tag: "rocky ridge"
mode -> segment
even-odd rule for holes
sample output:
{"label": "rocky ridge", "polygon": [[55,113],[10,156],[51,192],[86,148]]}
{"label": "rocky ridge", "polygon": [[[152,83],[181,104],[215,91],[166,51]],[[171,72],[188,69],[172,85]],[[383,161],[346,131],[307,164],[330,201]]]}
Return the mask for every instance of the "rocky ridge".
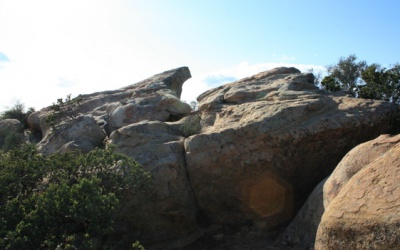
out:
{"label": "rocky ridge", "polygon": [[287,224],[300,208],[315,186],[332,172],[345,154],[352,148],[363,142],[373,139],[389,130],[391,117],[397,108],[385,102],[359,99],[342,94],[327,94],[315,87],[312,74],[302,73],[294,68],[277,68],[208,91],[199,96],[199,111],[193,112],[189,105],[179,100],[183,84],[190,76],[189,68],[184,67],[161,73],[143,81],[118,90],[101,92],[80,96],[79,116],[77,120],[68,122],[55,131],[44,122],[51,111],[47,108],[31,114],[28,120],[32,131],[42,134],[43,138],[38,145],[38,150],[44,154],[74,150],[88,151],[104,143],[116,145],[116,150],[134,158],[153,175],[154,188],[149,197],[126,197],[131,202],[122,211],[124,219],[120,227],[133,238],[138,238],[147,245],[173,248],[187,245],[209,228],[243,225],[251,225],[252,230],[263,232],[272,232]]}

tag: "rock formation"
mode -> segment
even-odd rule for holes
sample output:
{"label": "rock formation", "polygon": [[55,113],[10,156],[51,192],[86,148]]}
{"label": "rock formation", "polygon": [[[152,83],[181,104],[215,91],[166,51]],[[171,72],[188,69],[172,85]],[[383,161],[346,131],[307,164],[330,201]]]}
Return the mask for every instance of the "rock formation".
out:
{"label": "rock formation", "polygon": [[202,133],[187,138],[185,145],[187,168],[191,184],[201,212],[206,215],[211,223],[221,224],[225,223],[251,221],[268,230],[290,219],[316,185],[331,172],[343,156],[353,147],[362,142],[376,137],[388,129],[388,118],[395,108],[388,103],[359,99],[341,95],[332,95],[321,92],[313,85],[313,74],[303,74],[295,68],[278,68],[207,91],[198,98],[201,115]]}
{"label": "rock formation", "polygon": [[363,144],[355,148],[345,157],[325,184],[324,189],[324,202],[326,206],[326,210],[322,217],[316,237],[315,249],[339,249],[345,247],[349,249],[397,249],[400,245],[400,233],[399,229],[400,221],[400,185],[399,181],[400,175],[400,135],[394,136],[383,135],[372,141]]}
{"label": "rock formation", "polygon": [[93,116],[89,115],[83,115],[76,118],[76,120],[65,122],[59,124],[58,129],[53,131],[45,136],[37,145],[38,151],[46,155],[52,154],[58,151],[65,152],[73,150],[79,150],[83,153],[86,153],[94,149],[102,143],[106,136],[105,132],[99,126]]}
{"label": "rock formation", "polygon": [[[144,242],[150,241],[155,242],[188,237],[189,239],[197,234],[196,212],[197,208],[187,176],[184,153],[185,126],[192,126],[194,121],[187,121],[192,116],[187,116],[192,111],[190,105],[179,100],[183,83],[191,76],[187,66],[173,70],[167,71],[135,84],[113,91],[107,91],[79,96],[79,109],[74,112],[81,115],[74,121],[62,122],[55,131],[46,122],[46,118],[53,112],[48,108],[34,113],[29,116],[30,127],[35,131],[40,131],[45,136],[38,144],[38,151],[46,155],[56,152],[67,152],[73,150],[78,150],[86,152],[101,144],[108,135],[109,143],[117,146],[117,151],[132,157],[142,165],[146,171],[152,172],[154,189],[148,197],[126,197],[130,201],[129,208],[124,208],[124,221],[121,226],[127,229],[124,233],[141,232],[130,236],[138,237]],[[172,122],[186,116],[178,122]]]}
{"label": "rock formation", "polygon": [[210,90],[199,96],[199,111],[192,112],[190,106],[180,100],[182,85],[190,76],[189,68],[183,67],[156,75],[138,83],[120,89],[79,96],[78,120],[71,123],[62,123],[55,132],[45,121],[47,116],[52,112],[49,108],[31,114],[28,120],[33,131],[42,133],[43,137],[37,148],[43,153],[66,152],[76,149],[85,152],[107,140],[107,145],[115,144],[117,151],[133,157],[148,171],[152,172],[154,188],[148,197],[126,197],[130,204],[122,210],[124,220],[121,225],[125,231],[149,244],[167,242],[179,246],[196,237],[200,227],[250,223],[261,229],[268,231],[286,223],[292,218],[315,186],[331,172],[340,160],[352,147],[388,131],[390,118],[396,107],[385,102],[358,99],[341,94],[328,94],[319,90],[313,85],[313,74],[304,74],[294,68],[278,68]]}
{"label": "rock formation", "polygon": [[400,144],[400,136],[381,135],[377,138],[359,145],[352,149],[341,161],[330,176],[318,185],[290,224],[281,235],[280,240],[284,241],[298,249],[313,249],[316,240],[316,249],[339,249],[343,248],[356,249],[388,249],[399,246],[399,235],[395,227],[399,219],[397,215],[400,211],[397,204],[400,197],[400,193],[396,192],[398,184],[391,178],[397,178],[396,175],[400,166],[397,151]]}

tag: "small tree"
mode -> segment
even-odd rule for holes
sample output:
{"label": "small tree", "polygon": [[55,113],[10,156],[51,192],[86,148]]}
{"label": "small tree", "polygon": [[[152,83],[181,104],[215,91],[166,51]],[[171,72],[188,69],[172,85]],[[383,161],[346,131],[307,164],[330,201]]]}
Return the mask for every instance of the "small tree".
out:
{"label": "small tree", "polygon": [[[346,57],[348,58],[341,57],[336,64],[327,66],[328,72],[333,79],[340,85],[340,89],[342,89],[350,92],[353,96],[357,96],[357,86],[360,82],[360,78],[362,70],[366,69],[367,63],[364,61],[357,61],[357,56],[353,54]],[[327,79],[326,82],[333,83],[331,79]],[[335,86],[337,83],[332,84]]]}
{"label": "small tree", "polygon": [[341,90],[342,88],[341,84],[333,77],[331,76],[325,76],[321,82],[322,88],[330,92],[335,92]]}
{"label": "small tree", "polygon": [[399,104],[400,100],[400,64],[395,64],[391,69],[387,69],[378,64],[372,64],[362,71],[361,75],[366,85],[360,86],[359,96],[362,98],[381,100],[388,101]]}

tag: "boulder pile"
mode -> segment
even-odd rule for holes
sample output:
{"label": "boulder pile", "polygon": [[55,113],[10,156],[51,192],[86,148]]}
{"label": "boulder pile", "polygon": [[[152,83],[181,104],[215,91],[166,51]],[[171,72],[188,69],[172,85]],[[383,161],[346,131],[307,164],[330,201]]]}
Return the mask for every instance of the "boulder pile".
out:
{"label": "boulder pile", "polygon": [[[121,230],[145,243],[173,247],[183,246],[200,236],[207,228],[246,224],[264,232],[270,232],[290,222],[299,210],[314,188],[333,171],[344,155],[354,147],[389,131],[396,107],[386,102],[354,98],[342,92],[333,94],[320,91],[314,84],[314,76],[309,73],[301,73],[298,69],[282,67],[263,72],[247,78],[209,90],[198,97],[199,110],[193,111],[188,104],[180,100],[183,84],[190,76],[189,68],[183,67],[159,74],[121,89],[79,96],[78,119],[63,122],[55,128],[48,125],[45,120],[51,113],[51,109],[45,108],[30,115],[28,121],[33,132],[42,134],[43,138],[38,145],[38,150],[44,154],[74,150],[87,152],[96,147],[115,144],[117,151],[136,159],[153,177],[153,190],[148,197],[126,197],[130,204],[121,211]],[[313,216],[309,209],[319,210],[309,231],[310,241],[314,241],[318,225],[317,246],[348,244],[344,236],[355,230],[352,226],[366,226],[370,229],[383,229],[384,221],[389,221],[393,231],[399,220],[395,215],[399,195],[394,182],[398,173],[397,169],[381,168],[375,165],[361,169],[366,163],[387,164],[396,158],[373,160],[383,153],[377,151],[370,155],[371,161],[365,159],[357,166],[338,167],[325,184],[321,184],[306,208],[302,209],[304,215],[299,221]],[[286,241],[296,244],[296,236],[289,226],[285,235],[293,237]],[[356,220],[361,213],[370,220],[369,224]],[[383,197],[377,204],[385,206],[379,210],[377,205],[369,205],[378,197]],[[396,242],[394,232],[387,241],[389,245]],[[392,151],[385,153],[394,157],[398,153],[395,146]],[[369,184],[377,182],[380,188],[374,188]],[[377,216],[384,211],[385,217]],[[375,239],[381,236],[369,236]],[[322,221],[318,223],[323,212]],[[298,221],[297,228],[302,226]]]}

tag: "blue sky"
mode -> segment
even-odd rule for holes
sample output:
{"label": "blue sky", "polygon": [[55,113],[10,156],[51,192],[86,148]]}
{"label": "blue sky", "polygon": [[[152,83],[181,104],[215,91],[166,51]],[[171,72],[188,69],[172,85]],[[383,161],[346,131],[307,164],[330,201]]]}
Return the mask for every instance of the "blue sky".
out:
{"label": "blue sky", "polygon": [[119,88],[141,80],[163,71],[182,66],[189,66],[193,77],[184,85],[182,99],[190,101],[209,88],[278,66],[294,66],[303,71],[312,68],[317,71],[323,71],[325,66],[336,62],[339,57],[354,54],[370,63],[376,62],[386,66],[400,61],[400,19],[399,15],[400,1],[394,0],[334,0],[303,0],[247,0],[108,0],[71,0],[67,1],[49,0],[0,0],[0,83],[2,87],[0,94],[0,111],[18,100],[39,109],[68,94],[75,95]]}

